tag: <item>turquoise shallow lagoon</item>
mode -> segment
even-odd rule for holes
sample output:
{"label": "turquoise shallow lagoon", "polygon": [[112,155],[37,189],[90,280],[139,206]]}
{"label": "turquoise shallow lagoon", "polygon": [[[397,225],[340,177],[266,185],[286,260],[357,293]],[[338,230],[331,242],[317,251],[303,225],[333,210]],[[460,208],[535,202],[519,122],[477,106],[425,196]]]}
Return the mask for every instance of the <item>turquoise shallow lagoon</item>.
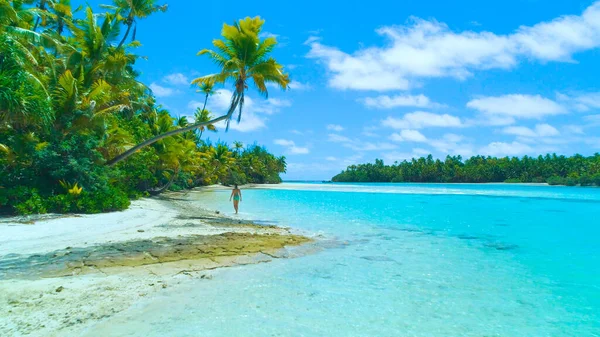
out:
{"label": "turquoise shallow lagoon", "polygon": [[[143,302],[92,329],[127,336],[427,336],[600,336],[600,189],[496,184],[483,185],[405,184],[289,184],[245,191],[241,217],[296,228],[300,231],[347,243],[296,259],[279,259],[270,263],[216,270],[212,281],[198,280]],[[194,197],[208,208],[231,213],[228,191],[197,192]]]}

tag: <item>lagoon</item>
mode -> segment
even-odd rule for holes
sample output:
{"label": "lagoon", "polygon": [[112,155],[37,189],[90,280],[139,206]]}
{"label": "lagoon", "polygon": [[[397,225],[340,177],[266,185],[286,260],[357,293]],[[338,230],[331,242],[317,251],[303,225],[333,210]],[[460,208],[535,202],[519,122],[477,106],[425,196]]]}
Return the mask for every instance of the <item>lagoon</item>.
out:
{"label": "lagoon", "polygon": [[[216,270],[211,281],[196,280],[133,307],[89,329],[89,335],[101,335],[108,332],[130,336],[196,335],[215,336],[598,336],[600,332],[600,189],[496,184],[481,185],[407,184],[287,184],[244,190],[241,217],[292,227],[305,234],[316,235],[328,244],[322,251],[293,259],[281,259],[268,263]],[[194,192],[194,198],[208,208],[230,213],[227,191]]]}

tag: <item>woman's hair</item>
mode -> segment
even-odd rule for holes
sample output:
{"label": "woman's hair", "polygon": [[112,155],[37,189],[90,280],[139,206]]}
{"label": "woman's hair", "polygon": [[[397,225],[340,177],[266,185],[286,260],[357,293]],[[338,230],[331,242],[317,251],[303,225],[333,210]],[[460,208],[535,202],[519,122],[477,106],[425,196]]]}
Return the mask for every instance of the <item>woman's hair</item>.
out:
{"label": "woman's hair", "polygon": [[236,184],[234,184],[234,188],[237,189],[238,187],[238,185]]}

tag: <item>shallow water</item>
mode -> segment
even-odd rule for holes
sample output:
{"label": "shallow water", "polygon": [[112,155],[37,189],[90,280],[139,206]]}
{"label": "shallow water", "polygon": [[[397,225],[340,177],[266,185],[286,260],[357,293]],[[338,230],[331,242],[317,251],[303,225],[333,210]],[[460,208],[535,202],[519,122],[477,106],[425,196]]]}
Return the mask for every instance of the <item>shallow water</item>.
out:
{"label": "shallow water", "polygon": [[[185,286],[166,291],[163,296],[145,301],[89,330],[91,335],[158,336],[545,336],[600,336],[600,189],[539,186],[502,185],[352,184],[284,184],[270,189],[243,190],[242,217],[296,228],[305,233],[315,233],[347,243],[315,254],[294,259],[280,259],[270,263],[217,270],[212,280],[192,280]],[[231,213],[227,191],[197,192],[195,197],[208,208]]]}

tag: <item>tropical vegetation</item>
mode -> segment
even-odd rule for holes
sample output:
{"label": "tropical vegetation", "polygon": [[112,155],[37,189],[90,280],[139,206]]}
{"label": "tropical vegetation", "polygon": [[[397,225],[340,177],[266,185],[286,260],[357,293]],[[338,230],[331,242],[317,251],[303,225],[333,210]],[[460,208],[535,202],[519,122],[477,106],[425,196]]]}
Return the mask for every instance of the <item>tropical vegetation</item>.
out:
{"label": "tropical vegetation", "polygon": [[[217,73],[193,81],[205,101],[204,108],[196,110],[193,122],[184,116],[174,117],[157,102],[150,89],[139,81],[135,65],[141,57],[134,52],[142,44],[136,39],[137,21],[155,13],[167,11],[167,5],[158,6],[155,0],[114,0],[112,4],[102,6],[104,12],[95,14],[90,6],[72,8],[70,0],[0,0],[0,213],[86,212],[90,213],[125,209],[132,198],[209,184],[277,183],[281,181],[279,174],[286,171],[285,158],[275,156],[259,145],[214,143],[206,139],[207,132],[216,132],[218,123],[223,121],[228,126],[235,111],[241,119],[245,94],[252,83],[264,97],[268,95],[266,84],[273,83],[286,90],[289,79],[282,66],[269,56],[277,42],[274,38],[260,39],[259,34],[264,21],[259,18],[247,18],[223,27],[221,39],[213,41],[216,51],[203,50],[199,54],[209,56],[221,70]],[[216,85],[233,85],[234,92],[229,110],[218,113],[205,109]]]}
{"label": "tropical vegetation", "polygon": [[587,186],[600,186],[600,154],[596,153],[592,156],[586,157],[578,154],[570,157],[562,155],[551,154],[535,157],[505,157],[501,158],[480,156],[475,156],[463,161],[462,156],[447,156],[444,160],[434,159],[432,155],[410,160],[406,160],[389,165],[385,165],[383,160],[377,159],[374,163],[351,165],[345,170],[331,179],[335,182],[419,182],[442,183],[477,183],[500,182],[523,183],[547,183],[552,185]]}

